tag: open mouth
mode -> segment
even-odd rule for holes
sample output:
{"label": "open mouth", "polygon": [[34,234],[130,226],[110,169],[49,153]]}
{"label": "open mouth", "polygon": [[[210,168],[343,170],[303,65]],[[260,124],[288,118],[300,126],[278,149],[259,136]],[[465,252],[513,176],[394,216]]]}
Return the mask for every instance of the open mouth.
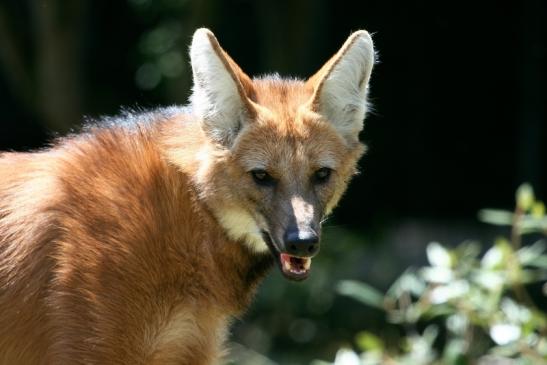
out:
{"label": "open mouth", "polygon": [[309,274],[311,266],[311,257],[300,257],[281,252],[275,245],[269,234],[265,230],[262,234],[264,239],[276,261],[283,275],[290,280],[299,281],[306,279]]}

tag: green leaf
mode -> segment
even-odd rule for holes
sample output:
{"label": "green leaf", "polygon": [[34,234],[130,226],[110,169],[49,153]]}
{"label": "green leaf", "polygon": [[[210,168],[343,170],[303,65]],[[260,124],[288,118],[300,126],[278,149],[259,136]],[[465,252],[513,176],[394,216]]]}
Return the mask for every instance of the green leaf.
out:
{"label": "green leaf", "polygon": [[539,256],[527,263],[528,266],[531,266],[539,268],[547,269],[547,255],[543,255]]}
{"label": "green leaf", "polygon": [[547,230],[547,217],[539,218],[530,215],[526,215],[522,218],[521,225],[521,230],[522,234],[539,233],[543,232]]}
{"label": "green leaf", "polygon": [[369,285],[361,282],[350,280],[345,280],[338,283],[336,290],[341,294],[350,297],[370,306],[381,309],[383,309],[384,298],[382,293],[376,289]]}
{"label": "green leaf", "polygon": [[413,268],[409,268],[396,280],[387,291],[385,296],[392,298],[398,298],[405,292],[409,292],[414,295],[418,297],[422,295],[426,288],[426,284],[421,278],[417,276]]}
{"label": "green leaf", "polygon": [[545,241],[541,240],[529,246],[525,246],[521,248],[521,249],[517,251],[517,256],[519,261],[522,265],[526,265],[535,260],[539,257],[545,252],[546,246]]}
{"label": "green leaf", "polygon": [[467,347],[465,341],[462,339],[456,338],[458,339],[453,339],[449,340],[445,346],[443,354],[443,364],[450,365],[462,364],[464,360],[464,355]]}
{"label": "green leaf", "polygon": [[474,273],[473,277],[473,281],[481,286],[486,289],[493,291],[499,291],[503,286],[506,282],[506,277],[503,273],[498,271],[484,270],[479,270]]}
{"label": "green leaf", "polygon": [[524,183],[518,187],[516,194],[516,199],[517,207],[524,211],[528,211],[532,206],[535,200],[534,193],[533,189],[530,184]]}
{"label": "green leaf", "polygon": [[439,330],[437,325],[431,324],[426,327],[423,332],[422,337],[431,347],[439,334]]}
{"label": "green leaf", "polygon": [[452,306],[448,304],[437,304],[439,305],[434,305],[429,307],[424,311],[423,315],[424,319],[431,319],[436,317],[447,316],[452,314],[455,313],[456,309]]}
{"label": "green leaf", "polygon": [[454,274],[452,270],[445,267],[435,266],[433,267],[425,267],[420,270],[420,273],[424,280],[433,283],[441,283],[443,284],[451,282],[454,278]]}
{"label": "green leaf", "polygon": [[486,252],[481,261],[481,266],[485,268],[492,269],[500,269],[506,266],[508,262],[508,258],[512,256],[514,252],[510,242],[504,237],[498,237],[495,241],[494,246],[492,247]]}
{"label": "green leaf", "polygon": [[479,255],[481,251],[481,247],[480,243],[472,240],[467,240],[462,242],[459,246],[455,248],[455,251],[460,265],[462,261],[469,262],[475,260]]}
{"label": "green leaf", "polygon": [[468,330],[470,324],[469,319],[464,313],[457,312],[447,318],[445,322],[446,326],[450,331],[456,335],[463,337]]}
{"label": "green leaf", "polygon": [[380,338],[373,334],[369,332],[364,331],[357,334],[356,339],[356,343],[359,348],[363,351],[376,351],[380,352],[384,350],[384,343]]}
{"label": "green leaf", "polygon": [[536,201],[533,205],[531,209],[531,215],[535,218],[537,218],[542,219],[545,214],[545,207],[544,203],[540,201]]}
{"label": "green leaf", "polygon": [[440,285],[433,288],[429,294],[429,300],[434,304],[442,304],[447,302],[453,299],[466,295],[469,291],[469,283],[465,280],[457,280],[449,282],[445,285]]}
{"label": "green leaf", "polygon": [[481,261],[481,266],[485,268],[492,269],[500,267],[504,261],[504,257],[502,249],[498,246],[500,245],[496,245],[487,250]]}
{"label": "green leaf", "polygon": [[530,310],[526,307],[516,302],[510,298],[504,297],[501,302],[500,308],[510,322],[520,324],[525,323],[532,318],[532,314]]}
{"label": "green leaf", "polygon": [[483,222],[488,224],[505,226],[509,225],[509,226],[513,224],[513,213],[508,211],[503,210],[489,209],[483,209],[478,212],[478,219]]}

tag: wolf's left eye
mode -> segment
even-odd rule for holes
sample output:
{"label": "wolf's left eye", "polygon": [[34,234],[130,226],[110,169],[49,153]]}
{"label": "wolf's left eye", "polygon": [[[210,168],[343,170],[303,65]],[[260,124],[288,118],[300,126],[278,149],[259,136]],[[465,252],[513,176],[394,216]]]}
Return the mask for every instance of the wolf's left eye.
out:
{"label": "wolf's left eye", "polygon": [[250,171],[251,174],[256,184],[264,186],[271,186],[275,184],[275,182],[274,178],[265,171],[264,170],[256,169],[258,170],[254,170]]}
{"label": "wolf's left eye", "polygon": [[324,167],[319,169],[314,173],[314,181],[317,183],[323,183],[327,182],[330,176],[332,171],[330,168]]}

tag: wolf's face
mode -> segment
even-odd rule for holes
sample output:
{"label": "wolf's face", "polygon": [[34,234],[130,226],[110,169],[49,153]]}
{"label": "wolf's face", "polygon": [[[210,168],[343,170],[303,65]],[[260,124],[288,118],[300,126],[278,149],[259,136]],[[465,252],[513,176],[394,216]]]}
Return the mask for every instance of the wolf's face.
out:
{"label": "wolf's face", "polygon": [[313,256],[318,252],[321,227],[321,222],[334,206],[345,189],[348,178],[353,175],[355,163],[362,150],[361,145],[348,147],[333,128],[311,113],[303,111],[287,121],[275,113],[264,120],[260,120],[242,132],[231,151],[224,183],[232,185],[232,194],[238,194],[237,200],[242,208],[252,216],[261,237],[278,260],[284,274],[292,279],[302,279],[307,276]]}
{"label": "wolf's face", "polygon": [[357,161],[365,149],[358,139],[366,110],[366,91],[374,59],[371,37],[364,31],[354,33],[335,56],[315,75],[307,81],[285,80],[275,77],[250,80],[220,47],[212,34],[206,29],[196,31],[191,49],[192,66],[194,73],[194,91],[192,102],[207,140],[199,154],[200,166],[196,179],[201,195],[231,238],[240,241],[258,254],[273,254],[286,278],[301,280],[308,276],[312,257],[318,253],[322,220],[335,207],[355,170]]}

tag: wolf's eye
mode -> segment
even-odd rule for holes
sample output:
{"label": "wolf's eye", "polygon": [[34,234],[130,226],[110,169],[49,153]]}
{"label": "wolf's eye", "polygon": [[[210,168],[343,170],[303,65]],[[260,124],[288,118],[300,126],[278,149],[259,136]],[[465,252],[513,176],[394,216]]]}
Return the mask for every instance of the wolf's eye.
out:
{"label": "wolf's eye", "polygon": [[275,184],[275,179],[268,174],[265,170],[261,170],[257,169],[258,170],[254,170],[250,171],[251,174],[256,184],[264,186],[271,186]]}
{"label": "wolf's eye", "polygon": [[323,183],[327,182],[331,174],[332,169],[325,167],[318,169],[314,174],[314,182],[317,183]]}

